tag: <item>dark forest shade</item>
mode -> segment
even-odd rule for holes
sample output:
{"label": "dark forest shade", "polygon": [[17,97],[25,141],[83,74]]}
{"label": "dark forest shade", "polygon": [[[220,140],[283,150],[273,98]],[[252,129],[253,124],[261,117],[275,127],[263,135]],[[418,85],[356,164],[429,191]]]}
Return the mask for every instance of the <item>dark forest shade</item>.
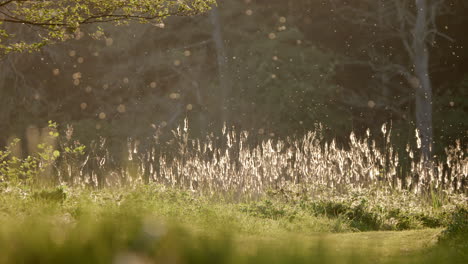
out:
{"label": "dark forest shade", "polygon": [[[468,22],[465,13],[467,7],[465,1],[443,1],[441,8],[432,9],[433,1],[418,1],[414,3],[427,4],[427,8],[416,8],[412,2],[409,6],[394,5],[405,1],[378,2],[363,0],[347,4],[343,1],[221,1],[217,9],[203,16],[170,18],[166,22],[147,25],[135,24],[118,27],[102,24],[105,34],[100,41],[81,33],[96,33],[96,26],[82,25],[76,38],[63,43],[45,47],[39,52],[28,54],[11,54],[1,59],[0,86],[0,145],[5,145],[10,136],[24,138],[28,126],[44,127],[51,118],[62,125],[73,124],[75,136],[86,143],[101,135],[118,145],[129,137],[152,141],[155,126],[162,129],[161,139],[169,138],[171,129],[180,124],[183,118],[188,117],[194,134],[203,137],[210,131],[218,131],[224,120],[240,129],[267,136],[282,137],[294,134],[301,135],[321,123],[326,126],[329,137],[345,142],[352,129],[361,136],[368,127],[377,135],[383,122],[391,122],[399,145],[403,147],[414,138],[414,129],[419,128],[424,152],[429,156],[428,147],[432,142],[435,155],[443,154],[444,147],[459,139],[466,145],[467,78],[464,47],[468,41],[463,29]],[[398,15],[399,7],[414,15],[403,30],[404,36],[398,34],[402,20]],[[435,23],[415,31],[419,17]],[[364,21],[360,15],[373,14]],[[437,34],[425,34],[437,28]]]}

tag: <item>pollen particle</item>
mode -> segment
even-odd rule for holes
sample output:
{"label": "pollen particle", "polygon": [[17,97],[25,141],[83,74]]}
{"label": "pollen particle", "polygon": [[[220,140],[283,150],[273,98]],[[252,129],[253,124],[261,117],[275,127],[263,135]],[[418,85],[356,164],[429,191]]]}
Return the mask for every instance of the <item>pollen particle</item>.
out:
{"label": "pollen particle", "polygon": [[106,38],[105,41],[106,46],[108,46],[108,47],[113,45],[114,40],[111,38]]}
{"label": "pollen particle", "polygon": [[126,106],[124,104],[120,104],[117,108],[117,111],[120,113],[125,113],[126,111]]}

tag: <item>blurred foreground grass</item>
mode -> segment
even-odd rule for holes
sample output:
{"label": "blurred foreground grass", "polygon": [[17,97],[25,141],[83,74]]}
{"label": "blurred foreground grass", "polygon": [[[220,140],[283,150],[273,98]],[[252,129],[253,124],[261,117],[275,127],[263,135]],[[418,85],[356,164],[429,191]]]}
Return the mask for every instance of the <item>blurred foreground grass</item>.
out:
{"label": "blurred foreground grass", "polygon": [[[316,214],[308,206],[294,207],[294,214],[290,213],[291,205],[276,201],[241,203],[219,199],[196,196],[190,193],[151,185],[117,189],[94,190],[61,188],[49,190],[0,189],[0,263],[107,263],[130,264],[155,263],[467,263],[465,247],[446,242],[441,243],[437,240],[445,226],[413,230],[358,232],[346,215]],[[466,243],[466,228],[457,228],[457,243]],[[466,224],[466,212],[461,221]]]}

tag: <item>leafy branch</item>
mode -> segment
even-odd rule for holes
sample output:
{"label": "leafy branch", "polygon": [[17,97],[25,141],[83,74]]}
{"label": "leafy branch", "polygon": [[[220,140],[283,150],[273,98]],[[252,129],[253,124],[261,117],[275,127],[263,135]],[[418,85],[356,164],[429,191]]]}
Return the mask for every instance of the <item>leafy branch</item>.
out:
{"label": "leafy branch", "polygon": [[[74,33],[83,25],[112,22],[118,25],[135,21],[141,23],[155,22],[162,23],[165,18],[172,16],[191,16],[200,14],[209,10],[217,2],[213,0],[111,0],[50,0],[46,1],[28,0],[7,0],[0,2],[0,56],[13,52],[34,51],[46,45],[74,38]],[[20,30],[25,27],[28,31]]]}

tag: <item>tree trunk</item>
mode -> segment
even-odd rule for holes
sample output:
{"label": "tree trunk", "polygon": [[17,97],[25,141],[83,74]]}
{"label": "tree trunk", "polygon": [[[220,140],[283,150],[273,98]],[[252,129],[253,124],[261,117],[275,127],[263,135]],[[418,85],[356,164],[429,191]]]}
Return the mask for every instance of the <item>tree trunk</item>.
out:
{"label": "tree trunk", "polygon": [[212,34],[212,38],[215,44],[216,53],[218,69],[219,82],[219,86],[220,118],[221,124],[227,121],[227,112],[228,102],[227,97],[229,94],[229,87],[228,66],[226,53],[222,35],[222,29],[219,14],[218,8],[214,7],[210,12],[210,19],[213,27]]}
{"label": "tree trunk", "polygon": [[421,154],[423,159],[427,161],[431,158],[433,136],[432,119],[432,88],[429,73],[429,51],[426,43],[427,35],[427,19],[428,13],[427,0],[415,0],[417,11],[416,23],[414,27],[412,44],[414,69],[417,80],[415,87],[416,124],[421,140]]}

